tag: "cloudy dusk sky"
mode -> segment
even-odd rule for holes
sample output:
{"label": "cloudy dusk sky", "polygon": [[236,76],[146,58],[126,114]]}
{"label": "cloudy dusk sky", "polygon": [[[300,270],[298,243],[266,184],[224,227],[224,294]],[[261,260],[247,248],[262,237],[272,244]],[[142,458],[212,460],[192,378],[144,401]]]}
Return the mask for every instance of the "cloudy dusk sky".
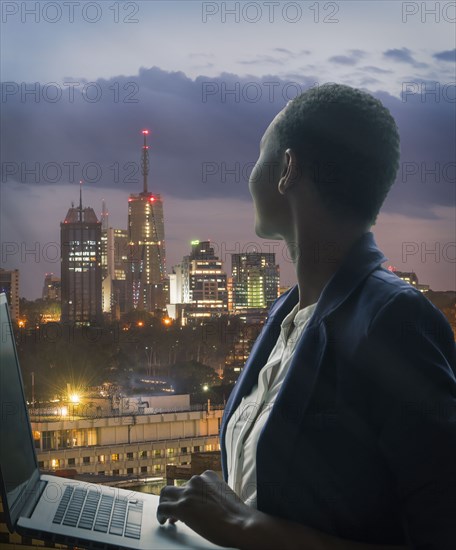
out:
{"label": "cloudy dusk sky", "polygon": [[72,201],[78,202],[80,178],[84,180],[83,202],[100,214],[103,198],[106,202],[111,227],[127,228],[127,196],[142,189],[139,167],[143,127],[151,130],[149,190],[162,194],[164,201],[167,265],[168,271],[188,253],[191,239],[210,239],[230,272],[230,252],[256,249],[276,252],[283,285],[295,284],[294,271],[282,243],[260,240],[253,231],[253,203],[248,191],[248,176],[257,158],[259,142],[272,117],[302,90],[333,81],[365,89],[381,100],[396,118],[401,136],[401,169],[372,232],[390,264],[403,271],[415,271],[420,281],[435,290],[456,290],[455,205],[455,36],[456,4],[452,2],[351,1],[329,2],[219,2],[177,1],[20,2],[3,0],[1,22],[1,217],[2,267],[20,270],[20,295],[30,299],[40,298],[45,272],[61,273],[58,252],[61,224]]}

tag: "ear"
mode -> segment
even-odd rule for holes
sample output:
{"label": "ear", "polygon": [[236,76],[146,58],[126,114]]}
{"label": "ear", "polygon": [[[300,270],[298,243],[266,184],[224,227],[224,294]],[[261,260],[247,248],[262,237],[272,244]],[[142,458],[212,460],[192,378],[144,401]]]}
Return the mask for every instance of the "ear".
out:
{"label": "ear", "polygon": [[297,161],[295,153],[292,149],[287,149],[284,154],[284,166],[278,184],[278,189],[279,193],[283,195],[290,188],[297,183],[298,169],[297,165]]}

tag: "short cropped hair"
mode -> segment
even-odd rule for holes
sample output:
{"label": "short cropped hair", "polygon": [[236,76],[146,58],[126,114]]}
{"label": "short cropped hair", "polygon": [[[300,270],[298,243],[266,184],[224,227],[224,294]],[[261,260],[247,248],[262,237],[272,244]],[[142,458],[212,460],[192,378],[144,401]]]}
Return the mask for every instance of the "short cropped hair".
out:
{"label": "short cropped hair", "polygon": [[318,194],[329,211],[340,219],[353,219],[374,224],[380,209],[394,181],[399,167],[400,149],[400,140],[396,123],[390,112],[380,101],[364,91],[341,84],[325,84],[306,91],[288,103],[277,123],[276,128],[280,147],[293,149],[297,154],[300,168],[314,181]]}

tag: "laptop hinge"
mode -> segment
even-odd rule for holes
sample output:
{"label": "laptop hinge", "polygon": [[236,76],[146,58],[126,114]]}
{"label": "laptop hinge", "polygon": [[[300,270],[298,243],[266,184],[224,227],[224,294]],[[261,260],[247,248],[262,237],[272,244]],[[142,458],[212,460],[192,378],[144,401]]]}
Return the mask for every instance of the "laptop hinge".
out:
{"label": "laptop hinge", "polygon": [[40,479],[35,484],[32,490],[23,492],[22,498],[26,499],[22,508],[21,512],[21,516],[29,518],[31,517],[36,506],[48,482]]}

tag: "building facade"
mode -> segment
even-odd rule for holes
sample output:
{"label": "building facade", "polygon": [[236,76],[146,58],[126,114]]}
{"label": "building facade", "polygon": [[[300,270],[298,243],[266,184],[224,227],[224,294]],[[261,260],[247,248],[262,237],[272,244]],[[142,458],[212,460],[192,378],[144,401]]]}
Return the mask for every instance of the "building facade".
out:
{"label": "building facade", "polygon": [[89,207],[83,208],[81,199],[79,208],[71,207],[68,212],[64,221],[61,225],[61,298],[62,322],[82,323],[87,324],[100,322],[102,318],[102,277],[101,254],[101,225],[93,209]]}
{"label": "building facade", "polygon": [[150,414],[110,416],[86,415],[90,418],[78,417],[71,418],[71,412],[58,420],[31,416],[32,431],[40,469],[51,470],[74,468],[79,473],[115,476],[132,475],[165,475],[167,465],[185,465],[189,463],[191,453],[206,451],[216,451],[220,449],[218,437],[223,410],[195,410]]}
{"label": "building facade", "polygon": [[279,295],[280,283],[280,277],[279,266],[275,264],[275,253],[249,252],[232,254],[232,283],[233,309],[236,310],[250,308],[269,308]]}
{"label": "building facade", "polygon": [[190,254],[184,257],[181,264],[174,266],[173,272],[170,276],[170,303],[168,307],[169,314],[173,317],[171,305],[185,304],[185,314],[190,318],[203,318],[228,312],[227,276],[223,269],[222,261],[216,256],[210,241],[200,241],[196,240],[191,242],[192,249]]}
{"label": "building facade", "polygon": [[61,301],[61,277],[56,276],[52,273],[46,273],[43,286],[42,297],[43,300]]}
{"label": "building facade", "polygon": [[164,235],[163,203],[160,195],[147,192],[129,196],[128,205],[128,251],[126,279],[127,283],[127,309],[140,309],[148,311],[152,311],[165,305],[160,295],[160,289],[166,277],[165,243]]}

